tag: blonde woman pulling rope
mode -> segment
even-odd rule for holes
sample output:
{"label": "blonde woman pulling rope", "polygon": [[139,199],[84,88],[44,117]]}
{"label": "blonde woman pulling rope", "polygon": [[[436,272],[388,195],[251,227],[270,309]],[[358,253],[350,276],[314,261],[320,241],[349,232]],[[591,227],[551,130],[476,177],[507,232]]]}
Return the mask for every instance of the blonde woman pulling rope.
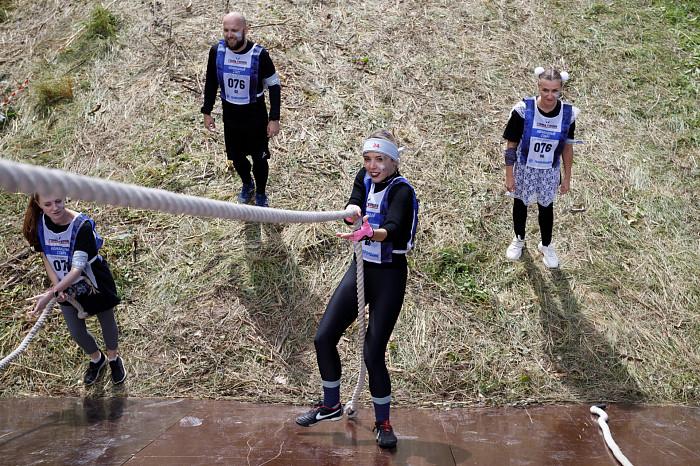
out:
{"label": "blonde woman pulling rope", "polygon": [[[363,146],[364,167],[357,174],[348,207],[355,209],[355,214],[345,220],[350,224],[362,217],[362,228],[352,233],[337,233],[339,237],[355,242],[360,242],[363,260],[365,300],[369,305],[369,321],[364,341],[363,355],[369,378],[369,385],[374,405],[378,446],[391,449],[396,446],[397,440],[389,421],[391,394],[391,383],[385,360],[386,348],[403,303],[407,277],[406,253],[412,249],[417,225],[418,204],[413,188],[398,172],[400,150],[389,132],[382,130],[373,133]],[[343,419],[343,408],[340,402],[341,364],[337,345],[344,332],[357,318],[356,260],[354,260],[329,302],[318,329],[314,341],[324,394],[323,400],[310,411],[297,417],[296,423],[309,428],[321,421]]]}

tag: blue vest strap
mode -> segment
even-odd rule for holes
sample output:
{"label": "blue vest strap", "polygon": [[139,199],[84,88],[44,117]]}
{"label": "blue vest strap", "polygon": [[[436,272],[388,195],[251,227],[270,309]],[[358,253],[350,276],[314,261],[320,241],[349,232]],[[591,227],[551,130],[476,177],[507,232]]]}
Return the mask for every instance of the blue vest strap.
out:
{"label": "blue vest strap", "polygon": [[523,164],[527,162],[527,156],[529,152],[529,146],[532,130],[534,114],[535,97],[522,99],[524,100],[526,106],[522,139],[521,140],[521,155],[520,159]]}

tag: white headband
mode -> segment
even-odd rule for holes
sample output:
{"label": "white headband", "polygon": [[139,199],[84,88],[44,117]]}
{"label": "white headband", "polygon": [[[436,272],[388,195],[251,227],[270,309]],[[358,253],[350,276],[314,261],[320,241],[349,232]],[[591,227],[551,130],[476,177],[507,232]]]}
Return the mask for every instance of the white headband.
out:
{"label": "white headband", "polygon": [[371,152],[377,152],[386,155],[398,163],[400,154],[406,147],[397,148],[396,145],[387,140],[378,138],[369,138],[364,143],[362,153]]}
{"label": "white headband", "polygon": [[[569,78],[569,74],[565,71],[561,71],[560,74],[562,83],[568,80]],[[539,77],[541,74],[545,72],[544,68],[542,67],[536,67],[534,71],[535,75]]]}

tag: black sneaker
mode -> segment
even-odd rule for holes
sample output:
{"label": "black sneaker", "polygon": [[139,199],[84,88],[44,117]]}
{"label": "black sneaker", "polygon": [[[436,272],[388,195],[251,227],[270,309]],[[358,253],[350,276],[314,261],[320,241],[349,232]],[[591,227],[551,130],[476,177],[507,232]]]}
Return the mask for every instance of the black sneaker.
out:
{"label": "black sneaker", "polygon": [[95,383],[99,377],[101,373],[102,368],[106,365],[107,359],[104,354],[105,353],[100,352],[102,358],[96,363],[90,362],[87,370],[84,375],[84,381],[85,385],[91,385]]}
{"label": "black sneaker", "polygon": [[122,383],[126,378],[126,373],[124,367],[122,358],[118,356],[115,361],[109,361],[110,369],[111,367],[112,378],[114,385]]}
{"label": "black sneaker", "polygon": [[261,207],[267,207],[269,206],[268,201],[266,194],[256,194],[255,203],[256,206]]}
{"label": "black sneaker", "polygon": [[238,202],[244,204],[249,203],[252,197],[255,188],[255,184],[252,180],[250,184],[243,184],[240,192],[238,198]]}
{"label": "black sneaker", "polygon": [[377,433],[377,437],[376,437],[378,446],[382,448],[395,448],[397,444],[397,438],[394,434],[388,419],[383,422],[375,422],[375,426],[373,429],[373,433],[376,429]]}
{"label": "black sneaker", "polygon": [[297,417],[296,422],[299,426],[309,427],[313,426],[322,421],[335,421],[343,418],[343,409],[342,404],[339,403],[335,408],[329,408],[323,405],[322,400],[310,411]]}

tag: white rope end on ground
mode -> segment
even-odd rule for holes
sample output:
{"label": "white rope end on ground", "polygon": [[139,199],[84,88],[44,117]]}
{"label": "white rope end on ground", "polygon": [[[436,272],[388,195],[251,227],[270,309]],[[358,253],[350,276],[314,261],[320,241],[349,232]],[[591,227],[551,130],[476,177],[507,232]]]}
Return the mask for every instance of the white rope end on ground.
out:
{"label": "white rope end on ground", "polygon": [[[622,453],[620,449],[614,441],[607,423],[608,417],[607,413],[597,405],[592,405],[589,412],[599,416],[598,422],[602,430],[607,445],[614,455],[617,460],[624,466],[632,466],[632,464]],[[603,409],[606,405],[602,405]]]}

